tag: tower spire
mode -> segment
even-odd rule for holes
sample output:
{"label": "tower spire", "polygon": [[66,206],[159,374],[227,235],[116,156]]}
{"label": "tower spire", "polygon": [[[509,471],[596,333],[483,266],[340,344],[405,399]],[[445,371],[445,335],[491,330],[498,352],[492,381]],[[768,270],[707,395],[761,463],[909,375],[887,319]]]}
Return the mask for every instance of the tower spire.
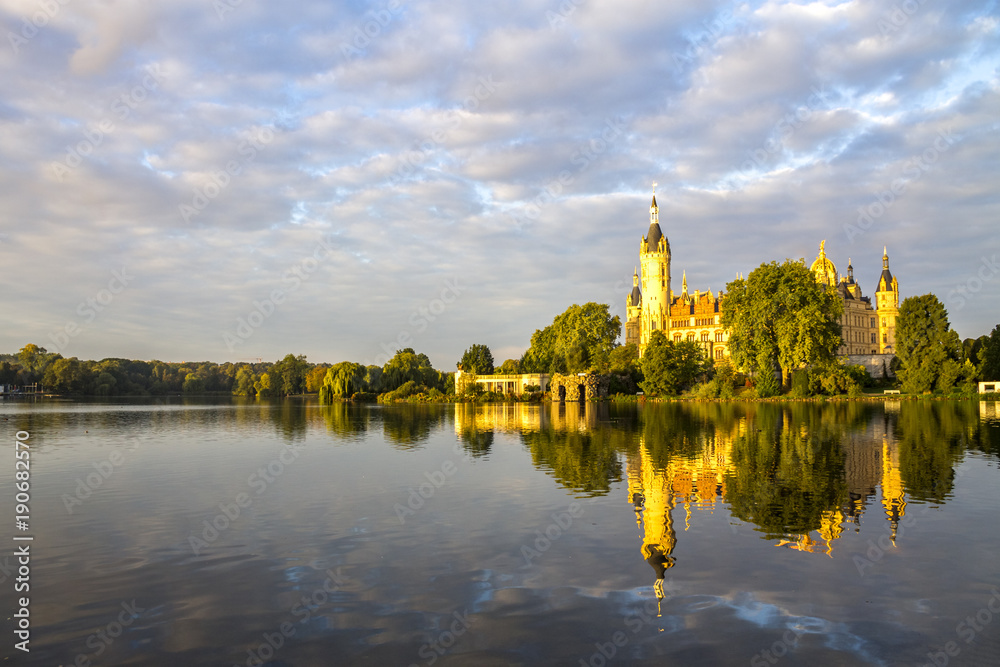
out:
{"label": "tower spire", "polygon": [[888,265],[887,246],[884,246],[883,258],[883,268],[885,269],[889,269]]}
{"label": "tower spire", "polygon": [[688,290],[687,285],[686,274],[686,270],[682,272],[682,294],[687,295]]}
{"label": "tower spire", "polygon": [[655,196],[655,189],[658,183],[654,182],[653,185],[653,191],[652,200],[650,208],[650,224],[658,224],[658,207]]}

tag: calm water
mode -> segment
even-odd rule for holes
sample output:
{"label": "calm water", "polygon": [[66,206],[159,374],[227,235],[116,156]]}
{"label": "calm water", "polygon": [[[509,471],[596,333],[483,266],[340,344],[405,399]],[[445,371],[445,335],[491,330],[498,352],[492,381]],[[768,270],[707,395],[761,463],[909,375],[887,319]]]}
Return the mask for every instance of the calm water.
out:
{"label": "calm water", "polygon": [[[765,405],[319,406],[313,403],[191,402],[84,403],[0,403],[0,424],[11,450],[17,430],[30,432],[32,502],[28,534],[13,529],[13,455],[0,472],[7,536],[31,534],[31,654],[13,649],[13,575],[3,571],[4,664],[71,665],[481,665],[542,664],[799,665],[1000,665],[1000,425],[995,404],[936,402]],[[0,559],[9,570],[13,546]]]}

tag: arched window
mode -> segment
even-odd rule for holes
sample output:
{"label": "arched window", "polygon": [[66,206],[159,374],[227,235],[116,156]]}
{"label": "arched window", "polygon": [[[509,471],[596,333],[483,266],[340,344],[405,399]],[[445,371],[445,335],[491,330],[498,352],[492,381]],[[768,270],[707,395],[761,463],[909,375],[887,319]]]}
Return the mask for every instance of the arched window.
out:
{"label": "arched window", "polygon": [[715,335],[715,341],[718,342],[723,342],[723,334],[721,331],[717,331]]}
{"label": "arched window", "polygon": [[695,338],[695,334],[693,332],[689,332],[687,335],[687,341],[690,342],[694,342]]}
{"label": "arched window", "polygon": [[677,343],[681,342],[682,337],[681,334],[675,334],[674,337],[674,342]]}
{"label": "arched window", "polygon": [[705,331],[701,333],[701,341],[704,342],[708,342],[709,340],[709,332]]}

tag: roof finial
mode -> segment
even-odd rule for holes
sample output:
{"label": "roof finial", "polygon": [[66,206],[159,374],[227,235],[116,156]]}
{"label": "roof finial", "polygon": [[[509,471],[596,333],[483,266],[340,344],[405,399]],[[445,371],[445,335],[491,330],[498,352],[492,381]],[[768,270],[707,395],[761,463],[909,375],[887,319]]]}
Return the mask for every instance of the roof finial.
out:
{"label": "roof finial", "polygon": [[688,291],[687,285],[686,274],[686,270],[681,273],[683,273],[682,282],[682,293],[686,295]]}
{"label": "roof finial", "polygon": [[883,267],[884,269],[888,269],[888,263],[887,248],[888,247],[884,246],[883,259]]}

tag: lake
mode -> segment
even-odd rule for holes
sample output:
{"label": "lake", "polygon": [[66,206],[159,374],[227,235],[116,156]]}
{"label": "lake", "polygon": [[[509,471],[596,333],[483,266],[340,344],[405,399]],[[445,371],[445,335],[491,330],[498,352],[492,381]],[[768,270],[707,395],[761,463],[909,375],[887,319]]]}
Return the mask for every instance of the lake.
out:
{"label": "lake", "polygon": [[[652,664],[689,665],[1000,665],[1000,423],[997,404],[971,401],[614,404],[320,405],[308,400],[174,399],[107,402],[0,402],[4,436],[12,451],[19,436],[30,450],[30,517],[27,531],[14,528],[14,454],[0,472],[10,537],[21,537],[0,554],[7,665],[559,665]],[[30,654],[15,649],[14,615],[19,595],[30,595]],[[15,594],[16,548],[30,545],[30,592]]]}

